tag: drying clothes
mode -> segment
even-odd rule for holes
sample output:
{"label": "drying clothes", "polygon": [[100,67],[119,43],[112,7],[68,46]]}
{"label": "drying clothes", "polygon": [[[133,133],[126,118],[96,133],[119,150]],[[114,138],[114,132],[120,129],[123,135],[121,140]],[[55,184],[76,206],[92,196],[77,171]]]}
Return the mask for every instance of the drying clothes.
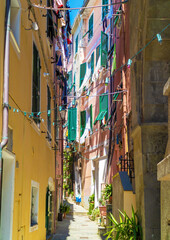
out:
{"label": "drying clothes", "polygon": [[105,30],[107,27],[107,20],[106,15],[103,20],[103,32],[105,32]]}
{"label": "drying clothes", "polygon": [[56,11],[57,14],[59,10],[60,7],[61,9],[63,7],[63,3],[62,0],[54,0],[54,7]]}
{"label": "drying clothes", "polygon": [[111,5],[110,10],[108,14],[108,15],[107,19],[111,19],[113,15],[113,5]]}

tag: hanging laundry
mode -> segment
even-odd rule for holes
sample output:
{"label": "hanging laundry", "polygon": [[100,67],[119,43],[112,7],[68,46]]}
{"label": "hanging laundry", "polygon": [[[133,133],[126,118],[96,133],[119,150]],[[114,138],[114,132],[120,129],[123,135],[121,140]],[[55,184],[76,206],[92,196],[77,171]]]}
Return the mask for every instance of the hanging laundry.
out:
{"label": "hanging laundry", "polygon": [[113,5],[111,5],[110,10],[108,14],[107,19],[111,19],[113,15],[113,10],[114,12],[113,7]]}
{"label": "hanging laundry", "polygon": [[106,15],[103,20],[103,31],[104,33],[107,27],[107,20]]}
{"label": "hanging laundry", "polygon": [[58,14],[59,8],[62,8],[63,7],[63,3],[62,0],[54,0],[54,7],[57,14]]}
{"label": "hanging laundry", "polygon": [[59,60],[57,64],[57,66],[62,66],[62,60],[60,55]]}
{"label": "hanging laundry", "polygon": [[66,23],[63,17],[61,18],[60,19],[62,28],[63,27],[67,26],[66,25]]}
{"label": "hanging laundry", "polygon": [[72,42],[68,37],[67,40],[67,44],[72,44]]}

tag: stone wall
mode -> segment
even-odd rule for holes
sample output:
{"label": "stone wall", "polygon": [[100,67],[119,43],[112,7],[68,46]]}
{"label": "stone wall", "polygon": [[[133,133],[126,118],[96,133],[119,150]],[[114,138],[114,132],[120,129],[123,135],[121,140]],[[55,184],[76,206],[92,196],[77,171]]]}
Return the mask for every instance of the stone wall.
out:
{"label": "stone wall", "polygon": [[[170,70],[170,40],[170,31],[168,29],[161,34],[163,40],[161,46],[156,39],[141,53],[133,59],[131,70],[132,98],[132,122],[134,146],[135,176],[137,208],[139,212],[142,224],[144,236],[144,240],[151,239],[160,240],[160,185],[156,177],[156,171],[157,163],[163,159],[165,152],[167,141],[167,120],[168,116],[167,99],[162,95],[163,87],[169,76]],[[162,0],[137,0],[139,1],[132,0],[130,3],[130,32],[131,40],[130,47],[131,57],[143,47],[170,22],[167,19],[169,14],[170,4],[168,0],[160,1]]]}

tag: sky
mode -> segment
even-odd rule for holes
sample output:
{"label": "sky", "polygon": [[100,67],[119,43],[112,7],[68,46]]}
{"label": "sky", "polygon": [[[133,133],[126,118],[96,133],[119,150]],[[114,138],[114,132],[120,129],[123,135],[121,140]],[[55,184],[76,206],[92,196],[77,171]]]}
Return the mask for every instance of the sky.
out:
{"label": "sky", "polygon": [[[69,1],[70,8],[81,7],[83,3],[83,0],[69,0],[68,3]],[[73,25],[74,20],[78,12],[77,10],[71,10],[70,15],[71,25]]]}

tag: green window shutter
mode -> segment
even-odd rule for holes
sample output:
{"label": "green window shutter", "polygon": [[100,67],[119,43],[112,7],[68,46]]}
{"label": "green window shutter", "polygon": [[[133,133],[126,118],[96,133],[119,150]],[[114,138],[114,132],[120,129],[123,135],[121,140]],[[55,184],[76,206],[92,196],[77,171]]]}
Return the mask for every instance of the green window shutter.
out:
{"label": "green window shutter", "polygon": [[68,73],[69,77],[68,80],[68,84],[67,84],[69,89],[70,87],[71,89],[72,81],[72,71],[69,71]]}
{"label": "green window shutter", "polygon": [[75,53],[79,52],[78,51],[78,34],[75,41]]}
{"label": "green window shutter", "polygon": [[108,119],[108,95],[101,95],[99,99],[100,103],[99,101],[100,107],[100,112],[105,111],[107,112],[105,116],[106,120]]}
{"label": "green window shutter", "polygon": [[76,136],[77,122],[77,108],[69,108],[68,111],[68,139],[69,141],[73,141],[76,140]]}
{"label": "green window shutter", "polygon": [[93,114],[92,103],[90,106],[90,125],[92,131],[93,128]]}
{"label": "green window shutter", "polygon": [[108,35],[101,31],[101,46],[100,50],[101,60],[101,66],[106,67],[107,67],[107,63],[108,49]]}
{"label": "green window shutter", "polygon": [[96,65],[97,65],[100,54],[100,44],[96,49]]}
{"label": "green window shutter", "polygon": [[[103,8],[102,6],[102,22],[104,18],[107,14],[108,12],[108,6],[104,6]],[[108,4],[108,0],[102,0],[102,5],[104,5]]]}
{"label": "green window shutter", "polygon": [[90,41],[90,40],[93,36],[93,14],[92,14],[89,20],[89,31],[88,29],[89,32],[88,37],[88,41]]}
{"label": "green window shutter", "polygon": [[104,120],[102,119],[106,116],[107,112],[108,111],[101,111],[97,117],[94,122],[94,126],[97,122],[98,121]]}
{"label": "green window shutter", "polygon": [[91,56],[91,76],[94,72],[94,51]]}
{"label": "green window shutter", "polygon": [[74,87],[74,91],[75,93],[76,85],[76,74],[74,72],[74,83],[73,81]]}
{"label": "green window shutter", "polygon": [[82,136],[85,130],[86,124],[86,111],[82,111],[81,113],[80,111],[80,138]]}
{"label": "green window shutter", "polygon": [[80,86],[81,86],[85,76],[86,70],[86,63],[84,63],[80,65]]}

